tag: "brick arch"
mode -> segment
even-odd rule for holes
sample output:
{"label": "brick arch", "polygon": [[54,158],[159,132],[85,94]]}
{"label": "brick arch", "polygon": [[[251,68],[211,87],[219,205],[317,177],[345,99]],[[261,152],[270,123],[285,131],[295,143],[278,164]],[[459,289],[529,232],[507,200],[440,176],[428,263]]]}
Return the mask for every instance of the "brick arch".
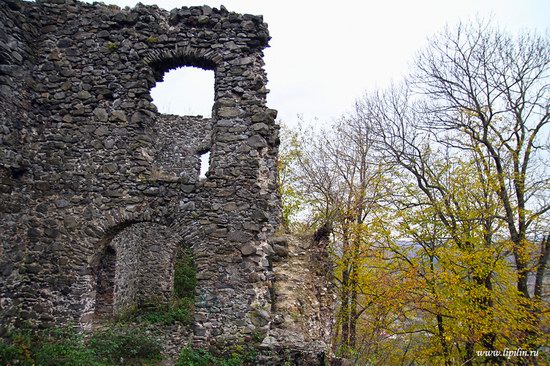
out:
{"label": "brick arch", "polygon": [[192,66],[208,70],[214,70],[221,64],[223,60],[222,56],[212,49],[198,48],[190,46],[180,47],[177,46],[172,49],[156,49],[151,51],[148,55],[144,57],[143,62],[153,69],[153,74],[156,80],[160,80],[165,72],[172,69],[184,66]]}
{"label": "brick arch", "polygon": [[99,247],[110,241],[116,235],[126,228],[134,224],[141,223],[153,223],[160,224],[167,227],[171,227],[174,221],[174,214],[170,215],[163,214],[144,209],[132,211],[122,208],[107,210],[102,217],[96,223],[88,225],[93,230],[100,239],[96,242],[95,248]]}
{"label": "brick arch", "polygon": [[[216,49],[196,47],[189,45],[181,48],[176,45],[172,48],[152,49],[143,59],[143,63],[149,67],[142,70],[145,79],[149,81],[148,87],[149,91],[153,89],[157,82],[163,81],[165,73],[180,68],[194,67],[204,70],[213,71],[214,75],[213,96],[211,107],[211,117],[205,118],[201,116],[175,115],[157,113],[154,118],[155,122],[154,127],[156,135],[161,140],[165,142],[165,149],[159,149],[155,158],[155,164],[163,177],[179,177],[183,175],[190,177],[193,182],[198,180],[200,170],[199,151],[211,151],[214,141],[211,132],[217,119],[218,101],[218,86],[226,77],[225,73],[218,70],[224,61]],[[190,128],[182,128],[183,124]],[[193,139],[188,138],[192,135]],[[215,159],[214,155],[211,160]]]}

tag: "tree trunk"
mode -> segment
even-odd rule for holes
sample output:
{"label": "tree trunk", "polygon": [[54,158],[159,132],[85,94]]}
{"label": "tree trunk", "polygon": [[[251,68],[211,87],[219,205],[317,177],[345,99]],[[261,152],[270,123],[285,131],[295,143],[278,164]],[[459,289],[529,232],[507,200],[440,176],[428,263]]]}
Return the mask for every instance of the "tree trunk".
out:
{"label": "tree trunk", "polygon": [[450,357],[450,351],[448,343],[446,339],[445,338],[445,331],[443,321],[443,317],[439,314],[436,315],[438,333],[443,352],[445,366],[450,366],[452,365]]}
{"label": "tree trunk", "polygon": [[[357,297],[358,295],[357,290],[358,284],[356,280],[352,280],[351,287],[350,309],[349,320],[350,324],[349,329],[349,346],[350,350],[354,349],[356,345],[356,341],[357,329],[356,329],[358,317],[357,312],[357,301],[358,301]],[[355,270],[352,271],[355,272]]]}
{"label": "tree trunk", "polygon": [[350,249],[349,234],[345,229],[343,233],[342,254],[342,278],[340,294],[340,303],[341,301],[340,315],[338,320],[341,326],[340,348],[343,356],[345,357],[349,354],[350,332],[350,302],[351,298],[350,277],[350,258],[349,247]]}
{"label": "tree trunk", "polygon": [[541,243],[541,247],[539,259],[537,264],[537,268],[535,281],[534,294],[535,299],[539,301],[542,299],[543,285],[545,274],[546,267],[550,256],[550,233],[542,239]]}

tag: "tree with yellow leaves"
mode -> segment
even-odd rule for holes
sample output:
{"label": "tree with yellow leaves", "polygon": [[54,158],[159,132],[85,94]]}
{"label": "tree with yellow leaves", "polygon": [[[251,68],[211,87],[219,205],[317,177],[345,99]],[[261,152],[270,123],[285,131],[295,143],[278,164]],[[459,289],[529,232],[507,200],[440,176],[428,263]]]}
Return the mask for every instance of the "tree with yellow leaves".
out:
{"label": "tree with yellow leaves", "polygon": [[298,192],[314,225],[330,229],[339,294],[335,343],[338,352],[359,364],[380,365],[424,365],[539,364],[538,358],[510,358],[498,353],[507,348],[536,350],[548,343],[548,300],[545,294],[546,269],[550,255],[550,179],[548,161],[550,146],[550,44],[548,38],[526,33],[514,38],[485,22],[443,30],[419,56],[413,76],[402,84],[367,95],[357,101],[355,109],[328,130],[301,136],[296,172]]}

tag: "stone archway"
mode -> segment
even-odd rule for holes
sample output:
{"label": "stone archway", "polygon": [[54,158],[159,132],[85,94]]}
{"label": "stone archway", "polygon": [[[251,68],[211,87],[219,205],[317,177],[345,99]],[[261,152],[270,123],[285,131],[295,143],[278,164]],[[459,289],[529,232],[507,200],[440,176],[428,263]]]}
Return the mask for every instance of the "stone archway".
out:
{"label": "stone archway", "polygon": [[92,269],[95,281],[93,298],[94,304],[94,312],[96,320],[107,317],[152,304],[160,304],[168,302],[172,296],[174,277],[174,267],[177,245],[176,233],[169,227],[161,224],[149,222],[138,222],[127,225],[121,225],[116,233],[111,233],[103,242],[103,246],[96,256]]}

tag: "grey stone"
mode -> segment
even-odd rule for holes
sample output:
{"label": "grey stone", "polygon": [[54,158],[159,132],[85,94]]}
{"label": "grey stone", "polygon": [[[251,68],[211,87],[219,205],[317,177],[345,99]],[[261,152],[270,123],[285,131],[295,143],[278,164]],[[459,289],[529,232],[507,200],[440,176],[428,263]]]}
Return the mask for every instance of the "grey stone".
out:
{"label": "grey stone", "polygon": [[105,140],[104,141],[103,146],[104,144],[105,148],[110,149],[114,147],[115,145],[115,140],[114,140],[110,138]]}
{"label": "grey stone", "polygon": [[91,98],[91,94],[88,91],[84,90],[80,90],[82,91],[78,92],[77,97],[78,98],[82,100],[86,100]]}
{"label": "grey stone", "polygon": [[103,31],[98,32],[97,36],[100,38],[108,38],[110,35],[109,31],[105,30],[101,30]]}
{"label": "grey stone", "polygon": [[252,254],[256,253],[256,246],[252,243],[249,243],[242,245],[240,248],[241,253],[245,256],[248,256]]}
{"label": "grey stone", "polygon": [[67,229],[73,229],[77,227],[77,223],[76,219],[72,216],[65,216],[64,219],[64,224]]}
{"label": "grey stone", "polygon": [[270,242],[275,245],[278,245],[287,248],[288,246],[288,240],[286,237],[282,236],[275,236],[271,238]]}
{"label": "grey stone", "polygon": [[251,126],[253,131],[255,131],[263,134],[267,134],[269,131],[269,127],[264,123],[256,123]]}
{"label": "grey stone", "polygon": [[277,346],[277,341],[274,337],[270,336],[266,336],[262,341],[260,345],[261,348],[268,349],[273,348],[276,344]]}
{"label": "grey stone", "polygon": [[111,115],[110,120],[115,121],[120,121],[125,122],[127,121],[127,117],[124,111],[120,110],[116,110],[111,113]]}
{"label": "grey stone", "polygon": [[72,39],[68,38],[62,38],[62,39],[58,41],[57,46],[60,48],[65,48],[70,47],[74,45],[74,41]]}
{"label": "grey stone", "polygon": [[286,248],[282,246],[278,245],[273,245],[273,249],[275,253],[276,254],[281,257],[285,257],[288,256],[289,252],[290,251]]}
{"label": "grey stone", "polygon": [[249,276],[249,282],[254,283],[261,281],[261,274],[257,272],[252,272]]}
{"label": "grey stone", "polygon": [[238,108],[232,107],[222,107],[218,109],[217,114],[219,117],[224,118],[234,118],[239,116],[240,112]]}
{"label": "grey stone", "polygon": [[130,121],[134,124],[142,124],[147,122],[151,120],[150,119],[145,113],[139,112],[134,112],[132,116]]}
{"label": "grey stone", "polygon": [[247,144],[252,147],[256,148],[260,148],[268,146],[267,145],[267,141],[262,136],[258,135],[253,135],[247,140]]}
{"label": "grey stone", "polygon": [[97,121],[103,122],[107,122],[108,120],[108,116],[107,111],[103,108],[98,108],[94,109],[93,113]]}
{"label": "grey stone", "polygon": [[42,234],[42,233],[39,229],[35,228],[31,228],[27,230],[27,236],[30,238],[37,238],[41,236]]}
{"label": "grey stone", "polygon": [[251,240],[253,236],[249,233],[244,231],[232,231],[227,235],[228,240],[238,242],[246,242]]}
{"label": "grey stone", "polygon": [[65,208],[69,206],[70,206],[70,202],[64,199],[59,199],[55,201],[54,200],[54,205],[55,204],[57,208]]}
{"label": "grey stone", "polygon": [[99,126],[94,132],[95,135],[98,136],[102,136],[109,135],[109,129],[107,126],[103,125],[101,126]]}

